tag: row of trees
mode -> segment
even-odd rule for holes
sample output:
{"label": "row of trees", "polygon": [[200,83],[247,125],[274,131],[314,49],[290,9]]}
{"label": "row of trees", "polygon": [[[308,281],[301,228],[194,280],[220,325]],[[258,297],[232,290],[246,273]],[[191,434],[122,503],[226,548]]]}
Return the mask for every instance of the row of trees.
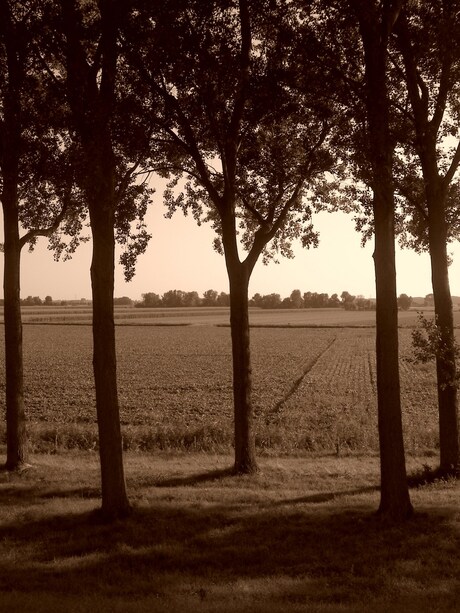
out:
{"label": "row of trees", "polygon": [[[296,289],[291,292],[290,296],[282,298],[280,294],[274,293],[263,295],[256,293],[248,302],[249,307],[256,307],[264,309],[340,308],[342,307],[346,310],[375,310],[375,300],[367,299],[362,296],[355,296],[346,291],[342,292],[340,297],[335,293],[330,296],[326,293],[306,292],[302,294],[300,290]],[[142,301],[135,303],[136,308],[195,307],[199,306],[218,307],[225,307],[230,305],[230,295],[224,292],[219,293],[214,290],[206,290],[201,298],[196,291],[186,292],[179,290],[170,290],[161,295],[151,292],[142,294]],[[398,307],[402,310],[408,310],[412,303],[412,298],[402,293],[398,298]],[[115,298],[115,304],[120,304]]]}
{"label": "row of trees", "polygon": [[217,291],[211,289],[205,291],[202,297],[195,291],[186,292],[179,290],[170,290],[166,292],[161,296],[152,292],[142,294],[142,300],[134,305],[138,308],[178,307],[219,306],[226,307],[230,305],[230,298],[229,294],[222,292],[218,293]]}
{"label": "row of trees", "polygon": [[[248,285],[258,259],[267,262],[277,254],[292,257],[292,241],[299,239],[306,248],[319,242],[311,221],[314,208],[355,210],[359,230],[375,239],[377,386],[381,468],[381,513],[401,519],[412,512],[407,486],[399,387],[395,232],[406,245],[430,250],[434,301],[442,351],[436,351],[440,421],[441,468],[454,473],[460,465],[452,307],[448,279],[447,242],[456,236],[458,184],[454,180],[460,159],[459,132],[459,8],[457,0],[409,3],[404,0],[292,1],[228,0],[206,3],[196,0],[166,0],[161,3],[108,0],[0,0],[1,188],[5,232],[4,257],[7,430],[7,466],[14,469],[27,459],[23,394],[22,339],[19,298],[20,249],[47,234],[56,253],[75,250],[88,218],[92,236],[93,358],[100,451],[103,513],[112,517],[129,513],[123,467],[117,390],[113,299],[115,239],[124,246],[121,258],[128,279],[134,274],[135,261],[149,240],[143,221],[151,193],[146,179],[154,172],[170,180],[164,197],[169,216],[177,210],[191,213],[198,223],[209,222],[216,232],[215,247],[224,256],[229,279],[235,428],[235,472],[247,473],[257,470],[253,426]],[[70,240],[66,243],[56,230],[59,225]]]}

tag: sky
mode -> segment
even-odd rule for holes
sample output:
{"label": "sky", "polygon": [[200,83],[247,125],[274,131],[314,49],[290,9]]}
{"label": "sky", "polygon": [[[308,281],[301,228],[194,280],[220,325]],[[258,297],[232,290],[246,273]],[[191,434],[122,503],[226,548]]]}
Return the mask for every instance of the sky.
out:
{"label": "sky", "polygon": [[[270,263],[267,267],[259,260],[253,272],[249,289],[250,297],[257,292],[261,294],[278,293],[283,298],[290,295],[292,290],[300,289],[302,293],[307,291],[340,295],[344,291],[369,298],[375,296],[375,280],[372,256],[373,246],[371,242],[363,248],[360,244],[360,235],[355,231],[352,217],[342,213],[320,213],[314,216],[314,225],[320,233],[319,248],[307,250],[296,244],[294,260],[280,258],[280,264]],[[161,295],[169,290],[197,291],[201,295],[208,289],[228,292],[228,280],[223,256],[214,252],[212,245],[214,234],[209,226],[198,227],[192,218],[177,212],[172,219],[165,219],[160,189],[158,189],[147,216],[148,231],[153,235],[146,252],[138,260],[135,277],[128,284],[124,280],[121,267],[116,265],[115,297],[128,296],[134,300],[140,300],[143,293],[154,292]],[[92,298],[89,272],[91,257],[91,242],[82,245],[68,262],[55,262],[44,238],[40,238],[34,252],[29,254],[26,247],[23,251],[21,271],[21,297],[50,295],[54,300]],[[431,292],[429,257],[406,250],[397,249],[397,292],[414,296],[424,296]],[[460,295],[460,247],[450,248],[454,261],[450,268],[451,291],[453,295]]]}

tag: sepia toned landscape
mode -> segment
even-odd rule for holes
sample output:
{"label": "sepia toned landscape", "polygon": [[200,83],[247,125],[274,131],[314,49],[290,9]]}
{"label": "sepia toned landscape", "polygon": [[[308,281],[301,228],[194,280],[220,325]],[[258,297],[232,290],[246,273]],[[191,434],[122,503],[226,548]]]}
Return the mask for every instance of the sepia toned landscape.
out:
{"label": "sepia toned landscape", "polygon": [[[3,265],[0,373],[0,613],[189,613],[440,613],[460,610],[460,419],[460,298],[455,263],[460,235],[460,0],[311,0],[129,0],[0,0],[0,255]],[[297,267],[280,266],[272,277],[273,263],[295,259]]]}
{"label": "sepia toned landscape", "polygon": [[[70,323],[62,324],[62,311],[47,314],[48,323],[27,323],[24,327],[26,397],[33,467],[17,475],[0,474],[2,526],[0,530],[0,610],[18,612],[72,611],[189,611],[324,612],[457,610],[459,557],[458,487],[455,480],[425,481],[428,469],[437,462],[437,414],[434,367],[405,360],[412,355],[410,326],[416,313],[401,313],[401,367],[404,428],[416,515],[406,526],[390,525],[382,531],[382,521],[374,513],[378,503],[379,469],[375,395],[375,359],[373,313],[251,312],[255,326],[251,331],[257,452],[260,456],[260,473],[237,477],[231,474],[233,437],[232,414],[231,349],[226,310],[143,313],[142,324],[136,325],[133,310],[116,310],[120,408],[127,481],[133,508],[131,517],[114,525],[101,524],[92,516],[100,495],[94,391],[91,376],[91,326],[83,318],[91,315],[78,309],[64,314]],[[31,321],[41,314],[24,308],[24,319]],[[179,325],[157,325],[162,318]],[[331,327],[318,326],[325,315]]]}
{"label": "sepia toned landscape", "polygon": [[[255,308],[251,313],[253,385],[257,448],[264,453],[288,454],[312,451],[326,452],[377,451],[375,340],[375,312],[346,312],[341,309],[284,311],[264,311]],[[151,309],[116,309],[119,394],[124,449],[153,451],[163,449],[230,452],[233,444],[233,415],[230,332],[228,327],[229,309]],[[91,365],[91,313],[90,309],[38,310],[24,308],[25,390],[31,443],[36,452],[70,448],[94,449],[98,443]],[[412,364],[411,331],[417,320],[416,311],[400,312],[400,365],[406,447],[410,453],[435,452],[437,441],[437,411],[434,364]]]}

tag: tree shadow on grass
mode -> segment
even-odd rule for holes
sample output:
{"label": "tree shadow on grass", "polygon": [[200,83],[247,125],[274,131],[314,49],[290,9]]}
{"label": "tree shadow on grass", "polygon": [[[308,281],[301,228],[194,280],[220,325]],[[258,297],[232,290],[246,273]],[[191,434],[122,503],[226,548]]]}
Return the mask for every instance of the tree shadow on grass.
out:
{"label": "tree shadow on grass", "polygon": [[42,500],[58,498],[75,499],[87,499],[100,498],[101,493],[100,488],[92,487],[78,487],[66,489],[59,488],[57,489],[46,487],[42,485],[24,485],[19,487],[16,485],[2,485],[0,488],[0,506],[7,507],[13,505],[22,504],[29,506],[34,503]]}
{"label": "tree shadow on grass", "polygon": [[363,487],[346,490],[340,490],[329,492],[322,492],[294,498],[286,500],[280,500],[269,503],[272,506],[282,506],[288,504],[310,504],[315,503],[319,504],[329,502],[333,500],[345,497],[352,496],[379,491],[379,486],[363,486]]}
{"label": "tree shadow on grass", "polygon": [[222,469],[218,469],[211,471],[184,476],[175,477],[163,479],[161,477],[153,481],[151,485],[162,488],[172,487],[189,486],[197,485],[201,483],[210,482],[234,475],[234,471],[233,467]]}
{"label": "tree shadow on grass", "polygon": [[[91,513],[58,515],[41,520],[23,521],[0,528],[0,591],[37,592],[43,591],[78,595],[90,593],[104,597],[139,598],[158,593],[161,597],[183,591],[185,584],[201,585],[204,591],[241,582],[255,581],[273,599],[300,598],[299,602],[352,603],[365,590],[370,599],[406,598],[417,603],[422,592],[427,603],[432,597],[437,599],[438,610],[446,610],[458,595],[457,578],[460,572],[460,538],[458,522],[453,521],[454,512],[420,514],[402,525],[385,525],[370,513],[369,506],[340,508],[333,506],[297,507],[298,502],[325,502],[328,498],[318,500],[306,497],[273,504],[236,505],[232,502],[202,505],[185,501],[155,502],[149,506],[137,508],[128,520],[108,525],[94,524]],[[14,563],[8,560],[8,552],[14,550]]]}

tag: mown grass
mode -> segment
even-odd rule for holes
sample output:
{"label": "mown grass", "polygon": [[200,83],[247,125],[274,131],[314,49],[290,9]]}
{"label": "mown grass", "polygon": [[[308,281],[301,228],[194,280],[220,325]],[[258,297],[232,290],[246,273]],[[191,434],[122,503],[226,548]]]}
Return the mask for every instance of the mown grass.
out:
{"label": "mown grass", "polygon": [[[417,514],[403,525],[384,524],[375,514],[378,502],[378,461],[375,456],[339,458],[313,455],[308,458],[261,459],[261,473],[250,477],[230,476],[231,457],[198,454],[172,455],[126,454],[127,483],[135,511],[128,520],[111,525],[98,524],[93,513],[99,504],[99,478],[96,454],[74,452],[53,456],[34,456],[34,468],[20,475],[0,474],[0,610],[12,613],[76,612],[180,612],[196,611],[281,612],[413,612],[458,610],[460,559],[459,487],[455,481],[443,481],[411,491]],[[411,471],[420,470],[427,458],[410,459]]]}

